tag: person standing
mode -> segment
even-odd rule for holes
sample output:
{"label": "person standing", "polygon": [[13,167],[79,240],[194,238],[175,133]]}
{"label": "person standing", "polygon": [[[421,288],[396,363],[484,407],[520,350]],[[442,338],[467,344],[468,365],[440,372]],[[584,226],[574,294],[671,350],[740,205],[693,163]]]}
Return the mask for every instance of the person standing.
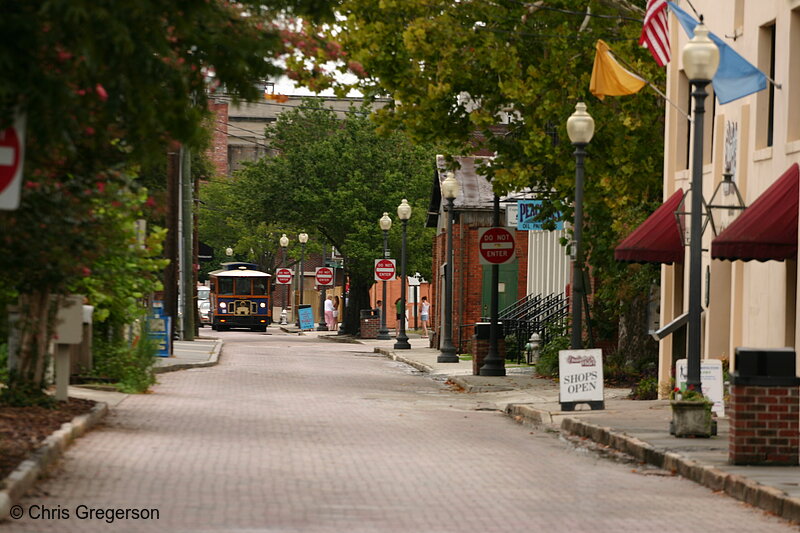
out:
{"label": "person standing", "polygon": [[430,305],[428,301],[426,296],[421,297],[420,310],[420,318],[423,331],[422,337],[427,339],[428,335],[428,329],[429,313]]}
{"label": "person standing", "polygon": [[341,300],[338,296],[334,296],[333,303],[333,326],[332,331],[338,331],[338,321],[339,311],[341,307]]}
{"label": "person standing", "polygon": [[324,307],[325,321],[327,325],[329,331],[333,331],[334,325],[334,316],[333,314],[334,310],[334,306],[333,297],[330,295],[328,295],[326,301],[325,299]]}

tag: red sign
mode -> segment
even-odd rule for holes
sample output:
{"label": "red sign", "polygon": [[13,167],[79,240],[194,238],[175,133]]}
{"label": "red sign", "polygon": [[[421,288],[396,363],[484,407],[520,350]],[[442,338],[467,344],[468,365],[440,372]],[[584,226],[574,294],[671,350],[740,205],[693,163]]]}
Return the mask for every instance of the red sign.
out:
{"label": "red sign", "polygon": [[396,275],[396,265],[394,259],[379,259],[375,261],[375,281],[388,281],[394,279]]}
{"label": "red sign", "polygon": [[318,267],[315,272],[316,284],[322,286],[333,285],[334,271],[329,267]]}
{"label": "red sign", "polygon": [[0,131],[0,209],[14,210],[18,208],[20,196],[20,186],[22,175],[22,164],[24,157],[24,147],[25,123],[24,116],[18,116],[13,126]]}
{"label": "red sign", "polygon": [[479,246],[480,260],[481,264],[503,264],[511,262],[515,259],[515,242],[513,234],[507,229],[502,227],[493,227],[479,229]]}
{"label": "red sign", "polygon": [[275,278],[277,284],[290,284],[292,280],[293,274],[291,269],[285,268],[279,268],[276,272]]}

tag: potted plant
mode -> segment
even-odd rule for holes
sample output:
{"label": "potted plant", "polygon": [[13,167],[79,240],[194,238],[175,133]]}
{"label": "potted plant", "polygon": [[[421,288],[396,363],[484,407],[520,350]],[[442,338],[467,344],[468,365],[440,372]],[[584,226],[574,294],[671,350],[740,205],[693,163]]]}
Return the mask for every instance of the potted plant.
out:
{"label": "potted plant", "polygon": [[691,388],[682,390],[676,387],[671,394],[671,407],[672,411],[671,434],[677,437],[700,437],[707,438],[715,434],[712,413],[713,402],[700,392]]}

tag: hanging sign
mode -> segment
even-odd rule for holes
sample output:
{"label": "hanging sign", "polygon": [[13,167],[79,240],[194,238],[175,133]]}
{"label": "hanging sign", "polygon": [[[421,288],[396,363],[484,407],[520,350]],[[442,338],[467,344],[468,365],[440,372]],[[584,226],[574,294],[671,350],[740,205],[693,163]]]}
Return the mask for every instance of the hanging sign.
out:
{"label": "hanging sign", "polygon": [[[517,205],[517,222],[516,229],[521,230],[543,230],[544,220],[536,220],[542,210],[543,200],[518,200]],[[563,222],[555,221],[555,230],[563,230]]]}

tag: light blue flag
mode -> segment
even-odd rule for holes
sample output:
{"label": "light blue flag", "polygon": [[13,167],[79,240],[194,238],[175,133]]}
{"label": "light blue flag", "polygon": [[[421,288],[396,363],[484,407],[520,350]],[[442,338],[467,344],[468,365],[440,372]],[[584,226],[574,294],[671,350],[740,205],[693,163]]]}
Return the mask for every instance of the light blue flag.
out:
{"label": "light blue flag", "polygon": [[[715,94],[720,104],[725,104],[748,95],[765,89],[767,85],[767,79],[765,74],[750,63],[720,38],[713,33],[709,32],[709,38],[718,46],[720,53],[720,61],[718,69],[712,81]],[[670,9],[676,16],[689,38],[694,38],[694,29],[698,22],[690,15],[681,9],[673,2],[668,2]]]}

